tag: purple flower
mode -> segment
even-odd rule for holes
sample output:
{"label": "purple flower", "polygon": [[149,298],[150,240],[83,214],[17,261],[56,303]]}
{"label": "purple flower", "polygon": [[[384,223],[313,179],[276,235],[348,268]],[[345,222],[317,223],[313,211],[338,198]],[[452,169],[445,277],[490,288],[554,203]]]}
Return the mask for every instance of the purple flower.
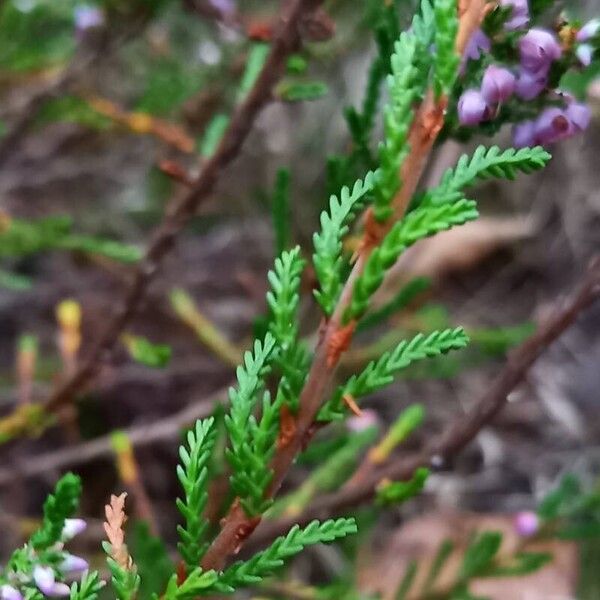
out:
{"label": "purple flower", "polygon": [[359,432],[378,425],[378,420],[377,413],[370,409],[365,409],[361,411],[362,415],[351,416],[346,423],[349,430],[355,432]]}
{"label": "purple flower", "polygon": [[76,518],[66,518],[64,524],[61,536],[62,541],[69,541],[77,535],[85,530],[87,526],[86,522],[82,519]]}
{"label": "purple flower", "polygon": [[535,125],[534,121],[525,121],[515,125],[513,129],[513,145],[517,148],[531,147],[536,145]]}
{"label": "purple flower", "polygon": [[483,97],[488,104],[497,104],[505,101],[513,95],[515,88],[515,77],[508,69],[492,65],[486,69],[483,77],[481,89],[481,93]]}
{"label": "purple flower", "polygon": [[66,553],[63,560],[58,567],[60,571],[65,574],[72,574],[81,573],[88,570],[89,566],[88,562],[84,559],[80,557]]}
{"label": "purple flower", "polygon": [[10,585],[6,584],[1,586],[0,587],[0,600],[23,600],[23,596],[17,589]]}
{"label": "purple flower", "polygon": [[514,520],[514,526],[517,533],[523,537],[529,537],[535,534],[539,528],[539,519],[536,513],[531,511],[525,511],[517,514]]}
{"label": "purple flower", "polygon": [[553,34],[543,29],[532,28],[526,35],[521,38],[519,44],[521,63],[525,70],[531,72],[538,72],[542,69],[547,69],[552,62],[560,58],[562,54],[561,47]]}
{"label": "purple flower", "polygon": [[578,133],[584,131],[589,126],[592,116],[591,109],[586,105],[581,103],[573,102],[566,107],[565,114],[572,128],[572,133]]}
{"label": "purple flower", "polygon": [[581,28],[577,34],[576,39],[580,42],[584,42],[588,41],[595,36],[600,28],[600,19],[593,19],[587,23]]}
{"label": "purple flower", "polygon": [[222,14],[231,15],[235,13],[236,9],[236,4],[234,0],[210,0],[210,4]]}
{"label": "purple flower", "polygon": [[104,16],[102,11],[97,7],[86,5],[79,5],[74,10],[74,18],[76,31],[80,34],[84,33],[88,30],[102,26],[104,23]]}
{"label": "purple flower", "polygon": [[522,100],[531,100],[535,98],[547,87],[548,81],[547,70],[543,69],[537,73],[524,70],[520,70],[516,84],[516,93]]}
{"label": "purple flower", "polygon": [[68,596],[70,592],[69,586],[64,583],[58,582],[55,581],[55,575],[52,568],[38,565],[34,568],[33,575],[34,581],[41,592],[45,595],[51,597],[61,597]]}
{"label": "purple flower", "polygon": [[460,123],[467,126],[474,126],[478,124],[489,117],[490,110],[483,96],[479,90],[471,89],[464,92],[461,96],[458,102],[458,115]]}
{"label": "purple flower", "polygon": [[591,64],[594,52],[592,45],[585,43],[579,45],[576,50],[576,55],[581,64],[586,67]]}
{"label": "purple flower", "polygon": [[550,107],[545,109],[538,118],[535,124],[535,133],[537,143],[544,145],[552,143],[568,137],[572,132],[572,126],[564,110],[554,107]]}
{"label": "purple flower", "polygon": [[481,29],[477,29],[472,35],[465,50],[465,56],[469,59],[476,60],[480,58],[482,52],[489,52],[491,48],[491,43],[488,37]]}
{"label": "purple flower", "polygon": [[525,26],[529,21],[529,9],[527,0],[501,0],[499,4],[503,7],[511,7],[512,11],[510,17],[505,24],[505,29],[511,31]]}

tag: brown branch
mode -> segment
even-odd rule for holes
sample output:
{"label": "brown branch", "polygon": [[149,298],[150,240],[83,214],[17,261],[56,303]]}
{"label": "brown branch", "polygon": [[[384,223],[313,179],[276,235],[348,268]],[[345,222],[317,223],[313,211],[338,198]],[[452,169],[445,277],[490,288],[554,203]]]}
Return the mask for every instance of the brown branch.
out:
{"label": "brown branch", "polygon": [[[295,435],[284,445],[279,445],[272,463],[273,477],[267,493],[268,498],[275,496],[296,457],[312,436],[315,418],[332,383],[339,360],[351,342],[354,324],[342,325],[342,316],[352,297],[354,282],[362,272],[369,254],[392,224],[391,222],[385,227],[367,230],[365,238],[369,243],[363,243],[351,273],[344,286],[334,313],[323,328],[304,387],[299,397],[299,410],[296,420]],[[436,101],[430,92],[417,112],[409,137],[410,153],[403,165],[401,175],[403,184],[399,194],[394,200],[395,219],[400,219],[415,191],[432,148],[443,123],[446,100],[442,98]],[[257,525],[246,514],[238,503],[234,503],[222,523],[222,528],[204,556],[201,565],[205,570],[223,568],[231,555],[237,553]],[[468,0],[461,14],[457,44],[457,52],[464,51],[463,39],[468,40],[482,18],[486,4],[485,0]],[[368,218],[366,223],[374,223],[373,219]]]}
{"label": "brown branch", "polygon": [[81,71],[82,62],[90,65],[89,61],[75,60],[72,64],[59,74],[51,79],[47,84],[30,95],[19,108],[19,115],[14,121],[7,132],[2,138],[0,144],[0,169],[6,162],[16,151],[21,140],[35,120],[41,107],[47,102],[61,95],[64,91],[77,77]]}
{"label": "brown branch", "polygon": [[264,523],[253,536],[252,545],[264,543],[285,532],[296,523],[303,525],[316,518],[323,518],[342,513],[348,509],[373,498],[378,484],[383,479],[408,480],[418,467],[429,467],[437,457],[447,460],[460,451],[472,441],[482,429],[490,423],[506,404],[508,395],[521,383],[536,360],[565,330],[575,322],[579,315],[600,298],[600,256],[593,260],[579,287],[563,302],[557,305],[544,322],[538,326],[537,331],[509,354],[506,364],[471,410],[457,418],[438,436],[418,453],[402,458],[372,472],[355,485],[345,487],[340,491],[319,497],[300,515]]}
{"label": "brown branch", "polygon": [[18,115],[0,141],[0,169],[17,150],[23,137],[35,121],[41,108],[49,101],[60,96],[101,61],[106,61],[120,45],[136,35],[143,29],[143,23],[136,23],[130,25],[125,31],[119,31],[118,35],[112,36],[106,28],[99,28],[93,32],[82,41],[70,63],[60,72],[34,91],[22,103],[18,110]]}
{"label": "brown branch", "polygon": [[[109,458],[114,454],[111,434],[90,441],[51,452],[23,458],[11,460],[11,466],[0,469],[0,487],[11,485],[15,480],[43,476],[54,470],[62,470],[68,467],[75,467],[100,459]],[[134,426],[124,431],[133,446],[139,448],[167,440],[175,439],[183,428],[192,425],[196,419],[208,417],[214,409],[215,403],[225,399],[227,395],[227,388],[223,388],[207,397],[188,406],[176,413],[152,423]]]}
{"label": "brown branch", "polygon": [[137,266],[131,284],[124,300],[98,341],[78,368],[76,373],[62,384],[44,403],[45,410],[52,412],[69,402],[96,374],[109,355],[119,336],[138,308],[163,259],[173,246],[177,236],[192,217],[202,202],[209,196],[222,172],[238,154],[259,112],[272,99],[272,90],[284,70],[286,58],[299,47],[301,40],[298,26],[303,16],[311,12],[320,4],[321,0],[288,0],[280,17],[278,30],[263,68],[248,96],[237,108],[228,128],[215,153],[205,164],[190,190],[185,193],[166,216],[156,231],[143,258]]}

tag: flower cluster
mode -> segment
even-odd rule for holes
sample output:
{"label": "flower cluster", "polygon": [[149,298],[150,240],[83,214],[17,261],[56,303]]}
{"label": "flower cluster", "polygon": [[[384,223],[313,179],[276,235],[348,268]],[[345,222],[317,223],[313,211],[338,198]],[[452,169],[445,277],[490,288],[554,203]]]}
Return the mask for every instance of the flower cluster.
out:
{"label": "flower cluster", "polygon": [[[0,586],[0,600],[23,600],[27,596],[20,588],[34,586],[47,597],[53,598],[66,597],[70,595],[70,585],[58,579],[71,579],[82,574],[87,571],[89,567],[88,562],[84,559],[64,551],[64,544],[83,531],[86,527],[86,522],[81,519],[74,518],[65,520],[60,542],[40,556],[28,544],[23,548],[28,555],[28,561],[32,566],[31,575],[27,578],[23,572],[9,574],[9,581]],[[51,562],[53,566],[44,563]],[[51,557],[52,561],[45,561]]]}
{"label": "flower cluster", "polygon": [[[490,65],[485,69],[480,89],[466,89],[458,101],[458,117],[461,125],[472,127],[493,119],[498,115],[501,106],[514,96],[523,101],[533,101],[546,92],[554,105],[544,109],[536,119],[524,121],[515,125],[513,133],[515,147],[520,147],[549,144],[583,131],[589,124],[591,117],[590,109],[585,105],[577,102],[571,97],[554,90],[549,90],[549,83],[552,66],[563,57],[563,50],[555,34],[545,29],[534,27],[523,33],[518,42],[519,65],[505,66]],[[577,43],[575,53],[582,65],[587,67],[591,62],[594,48],[588,43],[600,29],[600,20],[593,20],[578,31],[575,37]],[[511,10],[510,17],[504,24],[505,31],[514,32],[528,26],[530,19],[527,0],[501,0],[500,5]],[[479,29],[472,37],[466,51],[466,60],[478,60],[483,53],[490,52],[492,44],[488,36]]]}

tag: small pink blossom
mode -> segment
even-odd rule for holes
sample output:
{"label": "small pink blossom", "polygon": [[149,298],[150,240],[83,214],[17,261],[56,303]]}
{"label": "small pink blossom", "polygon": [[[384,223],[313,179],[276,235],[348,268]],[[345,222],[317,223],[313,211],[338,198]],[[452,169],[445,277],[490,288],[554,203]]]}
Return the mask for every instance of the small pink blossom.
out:
{"label": "small pink blossom", "polygon": [[530,537],[537,533],[539,526],[539,519],[536,513],[531,511],[524,511],[517,514],[514,520],[515,531],[522,537]]}
{"label": "small pink blossom", "polygon": [[515,76],[506,68],[491,65],[486,70],[483,77],[481,89],[481,93],[483,97],[488,104],[496,104],[508,100],[514,92],[515,88]]}
{"label": "small pink blossom", "polygon": [[353,416],[348,419],[346,423],[349,430],[355,432],[359,432],[378,425],[378,417],[376,412],[370,409],[364,409],[360,415]]}
{"label": "small pink blossom", "polygon": [[586,67],[590,65],[592,61],[594,53],[594,48],[589,44],[585,43],[579,45],[576,49],[576,55],[578,59],[582,66]]}
{"label": "small pink blossom", "polygon": [[489,117],[490,111],[488,106],[482,94],[479,90],[471,89],[464,92],[460,98],[457,106],[459,122],[463,125],[469,126],[473,126],[477,125]]}
{"label": "small pink blossom", "polygon": [[17,589],[10,585],[6,584],[1,586],[0,587],[0,600],[23,600],[23,596]]}
{"label": "small pink blossom", "polygon": [[545,90],[548,84],[547,69],[543,69],[539,72],[535,73],[524,70],[519,72],[515,88],[516,93],[518,97],[524,100],[531,100],[539,96],[541,92]]}
{"label": "small pink blossom", "polygon": [[70,540],[85,530],[87,526],[85,520],[78,518],[69,518],[65,520],[61,536],[62,541],[68,541]]}
{"label": "small pink blossom", "polygon": [[600,19],[593,19],[586,23],[578,32],[576,37],[577,41],[582,42],[586,42],[593,38],[597,34],[600,29]]}
{"label": "small pink blossom", "polygon": [[520,56],[521,64],[526,71],[533,72],[538,72],[544,68],[548,68],[552,62],[559,59],[562,54],[561,48],[555,36],[550,32],[544,29],[532,28],[526,35],[522,37],[519,43]]}
{"label": "small pink blossom", "polygon": [[505,24],[505,29],[511,31],[522,27],[528,24],[529,20],[529,9],[527,0],[501,0],[499,4],[503,7],[510,7],[512,10],[510,17]]}
{"label": "small pink blossom", "polygon": [[535,126],[534,121],[526,121],[516,124],[513,129],[513,145],[517,148],[532,147],[536,145]]}
{"label": "small pink blossom", "polygon": [[81,573],[88,570],[89,566],[88,562],[84,559],[80,557],[70,554],[65,554],[63,561],[60,563],[59,568],[60,571],[65,574],[72,574]]}
{"label": "small pink blossom", "polygon": [[34,568],[33,575],[34,581],[39,590],[45,595],[51,597],[62,597],[69,596],[70,592],[70,588],[67,584],[60,582],[56,582],[54,572],[52,568],[38,565]]}

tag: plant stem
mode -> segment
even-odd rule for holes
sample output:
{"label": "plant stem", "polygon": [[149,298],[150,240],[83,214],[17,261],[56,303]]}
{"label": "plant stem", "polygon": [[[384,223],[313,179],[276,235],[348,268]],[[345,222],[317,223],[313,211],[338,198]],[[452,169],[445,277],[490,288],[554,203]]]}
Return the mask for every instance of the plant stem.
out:
{"label": "plant stem", "polygon": [[[354,282],[362,272],[368,256],[396,220],[402,217],[417,186],[431,150],[443,123],[446,100],[442,98],[434,100],[433,92],[429,92],[418,111],[409,136],[410,153],[402,167],[403,186],[394,200],[394,217],[385,227],[367,228],[362,246],[352,270],[346,282],[333,315],[323,328],[306,382],[299,399],[299,410],[296,420],[294,437],[283,447],[278,449],[272,463],[273,478],[266,495],[271,498],[276,494],[300,450],[308,443],[314,430],[314,420],[333,381],[337,364],[343,352],[351,341],[353,325],[342,327],[342,316],[352,297]],[[252,533],[258,524],[255,519],[249,519],[237,502],[223,520],[222,528],[205,555],[201,564],[202,568],[220,570],[225,566],[229,557],[240,550],[244,542]],[[462,4],[459,32],[457,40],[457,52],[463,52],[466,43],[480,22],[486,5],[485,0],[464,0]],[[375,221],[367,217],[367,223]]]}

